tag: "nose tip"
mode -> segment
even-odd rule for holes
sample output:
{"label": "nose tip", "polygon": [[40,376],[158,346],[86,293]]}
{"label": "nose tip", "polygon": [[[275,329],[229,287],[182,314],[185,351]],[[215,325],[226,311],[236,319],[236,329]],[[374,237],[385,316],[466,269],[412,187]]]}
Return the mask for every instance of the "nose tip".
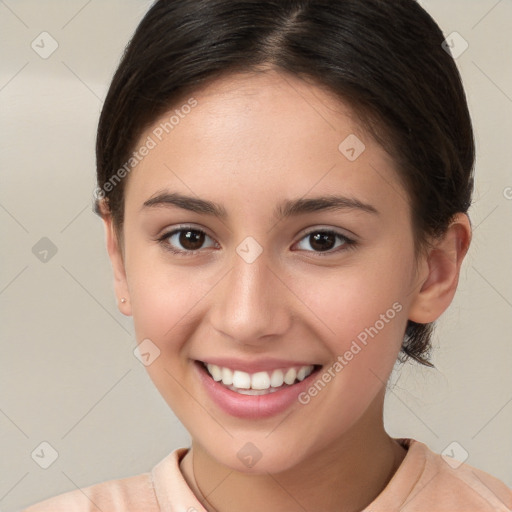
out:
{"label": "nose tip", "polygon": [[210,321],[216,330],[242,344],[259,344],[263,338],[268,339],[281,335],[290,327],[290,315],[287,308],[288,301],[283,296],[283,289],[262,250],[256,257],[256,248],[250,240],[244,244],[240,244],[242,248],[242,255],[237,255],[233,262],[233,266],[226,277],[217,289],[212,300],[213,304],[210,313]]}

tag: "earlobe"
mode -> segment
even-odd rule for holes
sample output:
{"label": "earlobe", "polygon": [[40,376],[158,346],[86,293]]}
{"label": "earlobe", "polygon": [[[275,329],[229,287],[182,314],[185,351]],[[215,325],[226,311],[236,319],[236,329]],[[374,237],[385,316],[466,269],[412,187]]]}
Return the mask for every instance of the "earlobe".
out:
{"label": "earlobe", "polygon": [[131,316],[132,313],[131,308],[130,297],[127,282],[123,255],[118,238],[115,231],[111,214],[102,209],[102,218],[105,229],[105,235],[107,251],[111,262],[114,278],[114,287],[117,298],[119,311],[127,316]]}
{"label": "earlobe", "polygon": [[452,301],[457,287],[461,265],[469,247],[471,239],[471,226],[467,214],[460,213],[455,216],[444,236],[434,242],[423,262],[424,268],[426,268],[418,285],[419,291],[415,291],[415,296],[409,312],[409,319],[417,323],[425,324],[437,320],[448,307]]}

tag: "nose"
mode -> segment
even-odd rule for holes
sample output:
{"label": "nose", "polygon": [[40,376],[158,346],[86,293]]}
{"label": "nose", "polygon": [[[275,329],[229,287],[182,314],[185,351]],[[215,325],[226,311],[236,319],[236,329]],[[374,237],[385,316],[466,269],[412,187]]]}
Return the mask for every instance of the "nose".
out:
{"label": "nose", "polygon": [[249,263],[236,253],[232,259],[232,268],[216,289],[212,297],[212,305],[209,312],[212,326],[220,333],[243,345],[261,345],[263,341],[269,341],[283,335],[290,328],[292,315],[291,311],[290,292],[283,283],[283,276],[279,276],[279,271],[272,268],[270,263],[264,252],[254,261]]}

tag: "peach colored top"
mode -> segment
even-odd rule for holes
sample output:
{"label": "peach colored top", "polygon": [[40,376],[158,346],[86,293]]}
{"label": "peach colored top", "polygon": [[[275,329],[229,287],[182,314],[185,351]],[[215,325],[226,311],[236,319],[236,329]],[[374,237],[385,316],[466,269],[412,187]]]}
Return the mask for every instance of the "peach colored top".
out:
{"label": "peach colored top", "polygon": [[[442,456],[433,452],[424,444],[412,439],[396,439],[408,452],[397,471],[381,493],[363,512],[502,512],[512,512],[512,490],[493,476],[466,464],[448,464]],[[154,467],[151,472],[132,477],[109,481],[66,493],[31,506],[21,512],[197,512],[206,512],[186,482],[180,470],[179,462],[189,449],[181,448],[169,454]]]}

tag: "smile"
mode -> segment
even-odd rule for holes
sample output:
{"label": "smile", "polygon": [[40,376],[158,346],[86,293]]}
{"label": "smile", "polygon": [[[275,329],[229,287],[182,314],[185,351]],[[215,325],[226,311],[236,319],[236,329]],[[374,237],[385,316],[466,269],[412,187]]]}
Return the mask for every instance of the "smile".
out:
{"label": "smile", "polygon": [[315,366],[311,365],[279,369],[275,369],[271,371],[261,371],[251,374],[241,370],[236,370],[229,368],[207,363],[203,363],[214,381],[219,382],[228,389],[237,393],[247,395],[262,395],[275,392],[289,386],[302,381],[314,371]]}
{"label": "smile", "polygon": [[298,396],[308,388],[317,373],[321,371],[322,365],[287,362],[268,361],[242,361],[230,360],[210,362],[194,360],[195,373],[208,399],[221,410],[231,416],[243,419],[263,419],[283,413],[298,403]]}

